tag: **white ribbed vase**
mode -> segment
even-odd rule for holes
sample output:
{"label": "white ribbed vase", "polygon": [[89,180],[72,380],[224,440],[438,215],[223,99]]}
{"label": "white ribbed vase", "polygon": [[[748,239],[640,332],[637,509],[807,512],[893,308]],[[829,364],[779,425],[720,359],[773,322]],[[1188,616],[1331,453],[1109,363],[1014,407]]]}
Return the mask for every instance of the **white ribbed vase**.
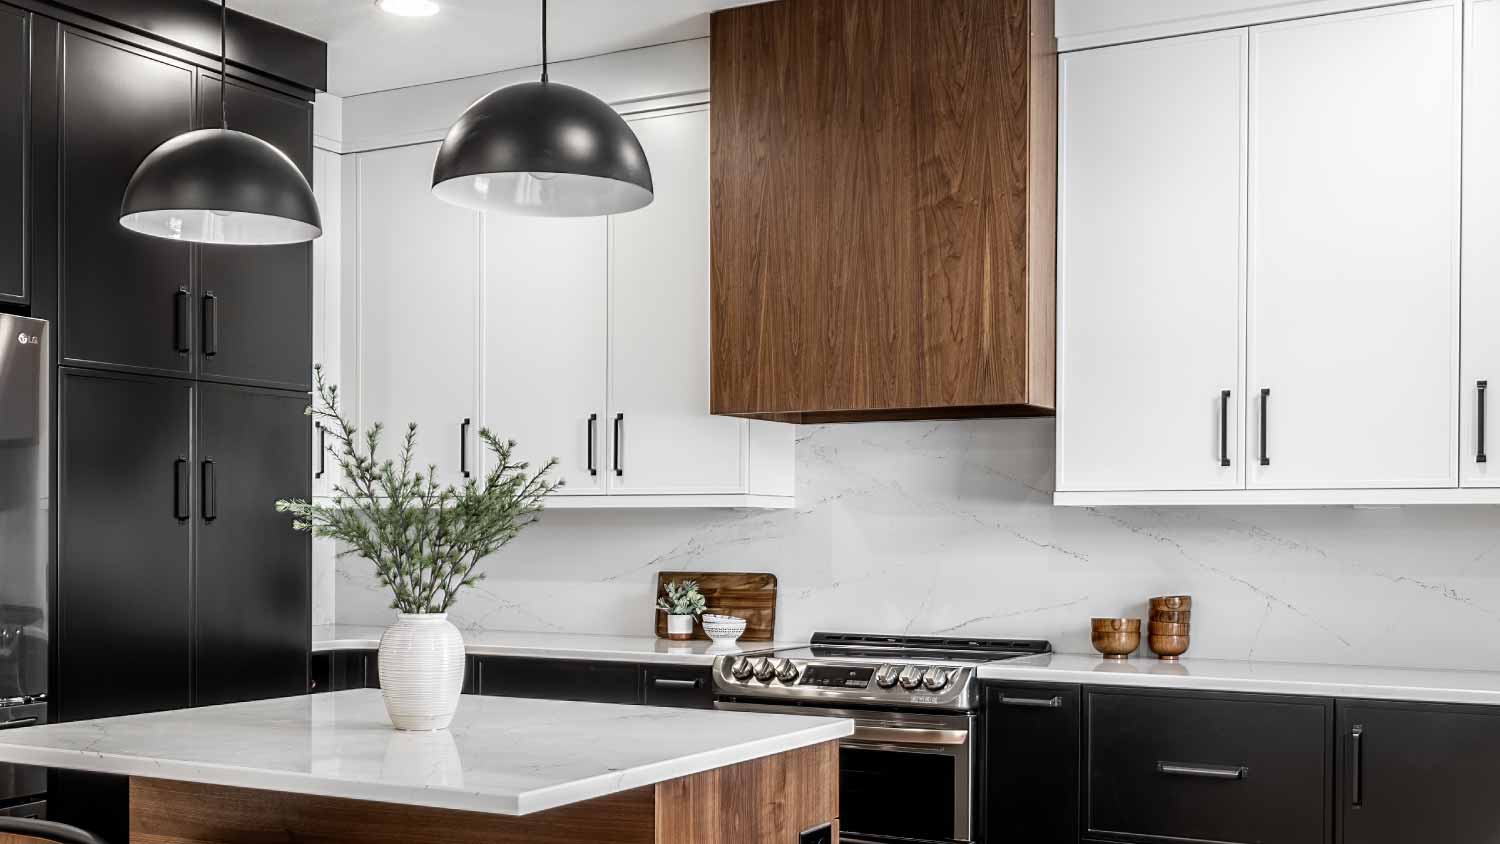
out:
{"label": "white ribbed vase", "polygon": [[396,729],[418,731],[442,730],[448,727],[457,708],[463,679],[465,656],[462,638],[457,628],[447,620],[446,613],[422,614],[399,613],[397,623],[386,629],[381,638],[378,655],[380,681],[389,718]]}

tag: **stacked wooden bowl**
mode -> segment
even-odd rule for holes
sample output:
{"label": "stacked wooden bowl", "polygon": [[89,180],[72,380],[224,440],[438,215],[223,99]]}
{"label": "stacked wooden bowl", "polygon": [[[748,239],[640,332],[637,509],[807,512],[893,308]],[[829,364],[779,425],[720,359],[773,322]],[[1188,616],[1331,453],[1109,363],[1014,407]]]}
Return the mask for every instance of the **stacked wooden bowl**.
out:
{"label": "stacked wooden bowl", "polygon": [[1191,596],[1162,596],[1150,598],[1150,612],[1147,637],[1149,647],[1161,660],[1176,661],[1188,650],[1191,607]]}
{"label": "stacked wooden bowl", "polygon": [[1124,660],[1139,647],[1141,639],[1141,620],[1137,618],[1092,618],[1091,640],[1093,645],[1106,659],[1117,660]]}

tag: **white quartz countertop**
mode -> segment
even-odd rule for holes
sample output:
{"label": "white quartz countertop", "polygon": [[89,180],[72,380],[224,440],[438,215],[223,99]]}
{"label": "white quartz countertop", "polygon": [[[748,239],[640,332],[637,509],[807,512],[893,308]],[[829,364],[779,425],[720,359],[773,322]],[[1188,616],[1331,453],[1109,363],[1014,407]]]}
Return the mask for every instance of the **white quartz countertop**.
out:
{"label": "white quartz countertop", "polygon": [[359,690],[24,728],[0,733],[0,761],[285,792],[510,815],[530,814],[852,735],[853,721],[816,717],[471,696],[463,696],[450,730],[425,733],[398,732],[389,725],[379,690]]}
{"label": "white quartz countertop", "polygon": [[[718,655],[755,653],[797,645],[783,642],[742,642],[732,646],[719,646],[709,641],[673,641],[644,636],[619,636],[587,634],[492,631],[462,631],[467,654],[484,656],[509,656],[710,666]],[[313,626],[312,647],[313,652],[344,650],[375,650],[384,628],[376,626],[339,625]]]}
{"label": "white quartz countertop", "polygon": [[1096,655],[1056,654],[987,663],[977,670],[983,680],[1124,686],[1336,697],[1500,705],[1500,672],[1438,670],[1183,658],[1179,663],[1165,662],[1146,655],[1123,661],[1108,661]]}

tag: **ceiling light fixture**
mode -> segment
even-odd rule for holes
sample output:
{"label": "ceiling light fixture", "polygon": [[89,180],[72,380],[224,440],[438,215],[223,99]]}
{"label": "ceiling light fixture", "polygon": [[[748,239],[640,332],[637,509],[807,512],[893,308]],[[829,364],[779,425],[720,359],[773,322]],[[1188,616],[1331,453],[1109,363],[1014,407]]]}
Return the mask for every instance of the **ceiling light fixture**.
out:
{"label": "ceiling light fixture", "polygon": [[131,177],[122,200],[120,225],[144,235],[182,241],[231,245],[269,245],[306,242],[322,235],[321,220],[313,190],[295,164],[280,150],[260,138],[227,128],[227,0],[221,0],[220,128],[189,131],[167,140],[145,157]]}
{"label": "ceiling light fixture", "polygon": [[434,0],[375,0],[375,5],[383,11],[394,15],[406,17],[427,17],[437,14],[440,7]]}
{"label": "ceiling light fixture", "polygon": [[649,164],[640,143],[626,121],[604,101],[576,87],[549,81],[547,45],[547,0],[542,0],[542,81],[516,84],[495,90],[471,105],[451,128],[438,153],[433,172],[433,192],[439,199],[467,208],[526,216],[581,217],[621,213],[639,209],[653,201],[654,189]]}

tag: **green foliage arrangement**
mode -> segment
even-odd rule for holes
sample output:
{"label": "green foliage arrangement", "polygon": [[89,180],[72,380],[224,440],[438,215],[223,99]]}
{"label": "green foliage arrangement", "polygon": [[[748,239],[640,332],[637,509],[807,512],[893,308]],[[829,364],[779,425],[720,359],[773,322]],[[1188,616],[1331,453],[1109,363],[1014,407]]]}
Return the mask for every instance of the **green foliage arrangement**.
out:
{"label": "green foliage arrangement", "polygon": [[500,441],[488,429],[479,431],[480,439],[495,456],[495,467],[481,480],[471,478],[458,487],[435,482],[436,466],[428,466],[425,474],[412,466],[418,426],[409,423],[396,460],[378,458],[383,426],[378,422],[362,433],[339,409],[337,386],[326,383],[320,367],[315,371],[318,402],[306,411],[321,423],[332,440],[328,451],[335,456],[343,478],[328,501],[277,500],[276,510],[292,515],[294,528],[344,544],[340,554],[356,554],[374,563],[380,583],[393,591],[392,607],[402,613],[443,613],[453,605],[461,590],[477,583],[485,574],[474,571],[480,560],[499,550],[539,517],[545,496],[562,484],[547,479],[558,460],[554,458],[533,473],[526,462],[513,462],[514,441]]}
{"label": "green foliage arrangement", "polygon": [[671,615],[680,615],[698,616],[706,609],[706,599],[698,590],[698,584],[690,579],[681,582],[671,581],[664,584],[664,596],[658,598],[657,605]]}

